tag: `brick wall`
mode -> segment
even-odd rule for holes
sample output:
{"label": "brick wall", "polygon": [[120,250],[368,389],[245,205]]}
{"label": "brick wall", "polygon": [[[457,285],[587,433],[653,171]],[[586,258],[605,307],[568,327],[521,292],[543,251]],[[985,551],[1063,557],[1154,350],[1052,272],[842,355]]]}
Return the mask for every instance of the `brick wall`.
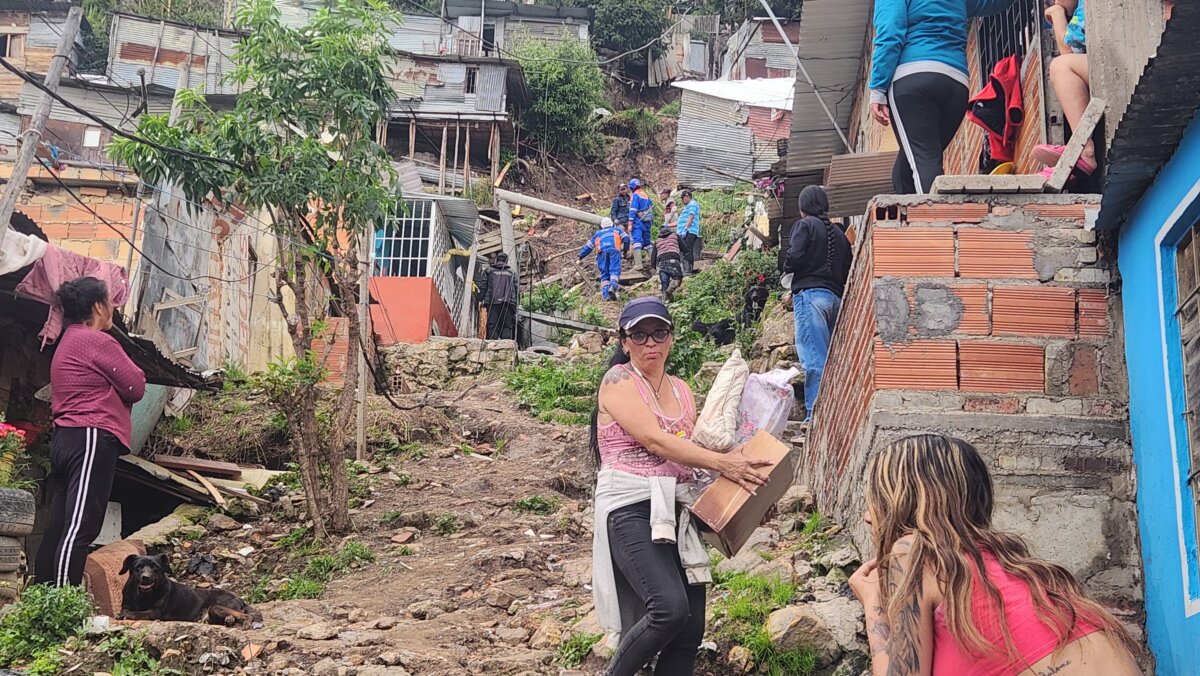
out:
{"label": "brick wall", "polygon": [[114,226],[110,228],[77,202],[63,189],[46,189],[23,196],[16,209],[30,217],[43,231],[51,243],[76,253],[123,266],[127,265],[130,246],[121,236],[133,238],[132,225],[134,199],[119,191],[101,187],[82,186],[74,189],[82,201]]}
{"label": "brick wall", "polygon": [[1117,294],[1109,294],[1110,273],[1098,259],[1093,233],[1082,229],[1085,211],[1097,207],[1096,196],[1010,195],[1006,196],[878,197],[865,225],[830,356],[799,480],[813,487],[822,511],[849,525],[859,546],[870,550],[869,536],[861,521],[866,464],[871,452],[901,436],[923,432],[947,433],[973,442],[987,459],[997,485],[996,525],[1026,537],[1037,554],[1064,564],[1088,583],[1090,589],[1134,626],[1141,623],[1141,574],[1128,426],[1128,398],[1123,349],[1110,316],[1119,311]]}
{"label": "brick wall", "polygon": [[322,339],[314,340],[312,348],[319,360],[323,360],[328,373],[326,382],[333,384],[341,384],[351,363],[350,356],[347,319],[341,317],[330,317],[326,319],[328,326],[328,330]]}

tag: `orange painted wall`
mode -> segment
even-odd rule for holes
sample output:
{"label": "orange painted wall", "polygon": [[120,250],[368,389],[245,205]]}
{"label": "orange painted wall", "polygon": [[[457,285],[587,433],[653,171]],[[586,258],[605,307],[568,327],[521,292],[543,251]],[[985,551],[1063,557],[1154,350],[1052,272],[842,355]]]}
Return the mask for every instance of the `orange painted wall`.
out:
{"label": "orange painted wall", "polygon": [[431,278],[423,277],[372,277],[370,281],[371,296],[374,301],[370,307],[372,323],[380,345],[386,345],[398,342],[422,342],[430,338],[432,325],[436,325],[441,336],[457,336],[457,330],[450,316],[450,312],[441,298]]}

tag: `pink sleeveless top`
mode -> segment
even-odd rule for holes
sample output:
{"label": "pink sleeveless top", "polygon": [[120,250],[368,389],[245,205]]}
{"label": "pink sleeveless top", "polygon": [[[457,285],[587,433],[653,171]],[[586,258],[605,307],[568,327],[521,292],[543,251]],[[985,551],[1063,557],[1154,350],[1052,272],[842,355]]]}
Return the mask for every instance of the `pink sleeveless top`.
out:
{"label": "pink sleeveless top", "polygon": [[[958,644],[947,626],[944,607],[940,605],[934,610],[934,629],[933,676],[1012,676],[1029,669],[1031,665],[1051,654],[1058,645],[1054,631],[1036,616],[1029,586],[1019,578],[1005,571],[993,554],[985,550],[982,554],[987,578],[998,588],[1004,603],[1005,619],[1020,659],[1012,662],[1004,652],[977,656]],[[986,641],[1004,650],[1005,643],[997,609],[976,572],[974,578],[972,605],[972,618]],[[1067,642],[1073,641],[1100,630],[1100,628],[1077,616],[1076,625]]]}
{"label": "pink sleeveless top", "polygon": [[[693,481],[693,472],[691,468],[667,460],[650,452],[620,426],[617,421],[597,426],[597,437],[602,467],[646,477],[673,476],[681,483]],[[643,380],[631,366],[626,364],[615,367],[625,369],[637,385],[642,399],[656,416],[660,428],[672,434],[681,434],[689,439],[694,427],[694,407],[681,380],[672,376],[668,376],[679,395],[682,411],[679,417],[673,418],[663,415],[656,404],[651,404],[651,393]]]}

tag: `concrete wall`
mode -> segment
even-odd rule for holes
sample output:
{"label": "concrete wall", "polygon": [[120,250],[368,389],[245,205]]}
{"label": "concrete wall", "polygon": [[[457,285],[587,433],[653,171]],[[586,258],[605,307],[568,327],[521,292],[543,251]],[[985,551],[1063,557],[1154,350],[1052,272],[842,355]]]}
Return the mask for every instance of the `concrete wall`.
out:
{"label": "concrete wall", "polygon": [[373,277],[370,281],[372,298],[376,300],[370,307],[372,325],[380,345],[387,345],[399,342],[421,342],[433,335],[433,327],[437,326],[437,334],[444,336],[457,336],[457,330],[448,310],[432,279],[427,277]]}
{"label": "concrete wall", "polygon": [[1036,554],[1063,564],[1080,577],[1100,600],[1136,627],[1142,623],[1142,585],[1130,443],[1126,425],[1128,401],[1121,338],[1114,319],[1121,309],[1107,288],[1111,275],[1095,244],[1094,234],[1082,229],[1086,210],[1097,207],[1094,196],[1011,195],[987,197],[879,197],[865,225],[833,343],[799,480],[812,487],[823,512],[849,526],[858,546],[870,551],[869,533],[862,521],[864,475],[869,455],[900,436],[924,432],[948,433],[976,444],[987,460],[997,486],[996,526],[1025,536]]}
{"label": "concrete wall", "polygon": [[1093,93],[1104,97],[1108,105],[1106,112],[1106,146],[1110,143],[1148,60],[1157,50],[1164,27],[1164,0],[1086,0],[1085,4],[1089,74]]}
{"label": "concrete wall", "polygon": [[1147,583],[1146,606],[1149,643],[1156,656],[1159,676],[1194,674],[1200,659],[1200,559],[1197,554],[1196,487],[1186,479],[1196,468],[1191,465],[1185,413],[1191,406],[1184,397],[1180,329],[1174,310],[1178,304],[1173,283],[1174,247],[1180,237],[1200,219],[1200,119],[1193,122],[1172,160],[1160,172],[1154,184],[1131,213],[1119,239],[1125,336],[1131,400],[1130,420],[1138,483],[1139,521]]}

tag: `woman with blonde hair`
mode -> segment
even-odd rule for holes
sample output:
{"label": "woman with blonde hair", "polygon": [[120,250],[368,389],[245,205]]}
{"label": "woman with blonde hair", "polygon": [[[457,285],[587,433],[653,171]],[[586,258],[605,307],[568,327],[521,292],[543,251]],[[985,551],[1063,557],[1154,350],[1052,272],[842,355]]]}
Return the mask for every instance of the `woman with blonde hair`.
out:
{"label": "woman with blonde hair", "polygon": [[871,529],[878,559],[865,563],[850,579],[851,588],[864,607],[874,675],[993,676],[1128,676],[1141,674],[1132,655],[1139,650],[1128,631],[1086,593],[1081,584],[1064,567],[1031,556],[1021,538],[992,529],[993,483],[979,451],[964,441],[939,435],[919,435],[897,440],[872,459],[867,475],[865,520]]}

